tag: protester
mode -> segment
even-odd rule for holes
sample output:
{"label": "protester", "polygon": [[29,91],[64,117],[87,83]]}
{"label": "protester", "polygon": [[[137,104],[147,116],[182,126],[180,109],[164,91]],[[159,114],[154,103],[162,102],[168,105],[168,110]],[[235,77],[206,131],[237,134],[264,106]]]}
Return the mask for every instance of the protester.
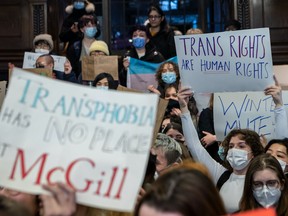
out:
{"label": "protester", "polygon": [[120,72],[119,76],[120,84],[124,86],[127,86],[127,70],[129,67],[130,62],[128,57],[130,57],[144,61],[152,63],[160,63],[164,61],[165,60],[161,53],[160,53],[152,43],[149,43],[149,38],[150,34],[147,31],[146,26],[136,25],[131,29],[132,43],[133,45],[131,49],[126,52],[123,59],[123,68]]}
{"label": "protester", "polygon": [[203,109],[199,116],[198,125],[199,137],[201,141],[202,144],[213,159],[220,163],[223,161],[220,157],[218,153],[219,148],[219,144],[217,141],[216,135],[215,134],[214,123],[213,108],[214,94],[212,93],[209,100],[209,105],[207,108]]}
{"label": "protester", "polygon": [[229,20],[225,25],[224,27],[225,31],[232,31],[241,30],[241,23],[237,20],[236,20],[232,19],[234,20]]}
{"label": "protester", "polygon": [[35,53],[48,54],[52,52],[54,47],[54,45],[53,40],[51,35],[47,34],[40,34],[36,36],[35,37],[33,40],[33,45]]}
{"label": "protester", "polygon": [[93,82],[92,86],[96,87],[98,89],[105,90],[112,89],[116,90],[118,85],[117,84],[111,74],[104,72],[99,74],[98,74]]}
{"label": "protester", "polygon": [[286,139],[271,139],[265,147],[265,152],[272,155],[273,156],[277,159],[280,164],[285,175],[288,176],[288,165],[287,167],[288,161],[288,138],[284,138]]}
{"label": "protester", "polygon": [[249,167],[246,174],[244,187],[243,194],[240,204],[240,210],[243,211],[260,208],[267,208],[272,207],[276,208],[277,216],[288,216],[288,190],[287,181],[285,177],[281,167],[277,160],[272,156],[268,154],[263,154],[254,158]]}
{"label": "protester", "polygon": [[54,60],[52,56],[48,54],[43,54],[36,59],[35,66],[37,68],[47,68],[51,70],[52,70],[52,74],[53,78],[59,79],[62,80],[74,80],[77,78],[73,77],[73,75],[75,76],[73,72],[72,74],[72,67],[68,59],[66,59],[66,61],[64,64],[64,72],[62,72],[54,70]]}
{"label": "protester", "polygon": [[153,5],[149,8],[148,12],[148,16],[149,22],[147,25],[147,27],[151,36],[150,40],[156,47],[156,48],[164,57],[167,60],[175,56],[176,56],[176,51],[174,39],[174,32],[169,26],[165,17],[165,15],[161,8],[157,5]]}
{"label": "protester", "polygon": [[67,49],[67,53],[66,55],[69,60],[72,64],[73,71],[75,72],[77,79],[81,72],[81,61],[84,56],[89,56],[89,49],[92,43],[96,40],[95,36],[98,32],[96,24],[98,21],[97,17],[92,15],[85,15],[81,17],[79,21],[78,26],[83,35],[82,39],[75,42]]}
{"label": "protester", "polygon": [[1,195],[0,198],[0,215],[3,216],[24,216],[22,215],[28,216],[32,216],[32,214],[27,210],[25,206],[22,205],[22,204],[15,201],[6,197]]}
{"label": "protester", "polygon": [[185,216],[222,215],[226,215],[223,203],[213,183],[205,171],[205,167],[199,165],[195,166],[191,165],[190,166],[184,165],[171,170],[159,177],[149,190],[140,201],[136,207],[134,214],[136,216]]}
{"label": "protester", "polygon": [[225,164],[227,168],[215,161],[208,153],[202,145],[198,137],[198,135],[189,113],[187,103],[192,93],[191,88],[184,88],[179,90],[178,94],[178,98],[182,114],[181,116],[183,131],[185,137],[185,141],[192,156],[197,161],[199,161],[205,164],[211,173],[214,182],[220,189],[220,194],[224,202],[227,212],[231,213],[239,210],[239,202],[242,196],[242,191],[244,184],[244,180],[249,164],[254,157],[264,152],[264,150],[261,144],[259,136],[256,132],[246,129],[237,129],[233,130],[227,135],[222,144],[223,144],[225,157]]}
{"label": "protester", "polygon": [[[72,4],[68,5],[65,10],[65,12],[69,15],[64,19],[59,36],[60,40],[63,42],[68,42],[68,47],[72,45],[77,41],[81,40],[83,37],[83,33],[81,32],[78,24],[81,17],[85,15],[90,15],[95,16],[95,5],[87,0],[72,0]],[[97,30],[96,34],[93,36],[95,39],[100,36],[101,32],[99,24],[97,19],[96,26],[97,26]]]}

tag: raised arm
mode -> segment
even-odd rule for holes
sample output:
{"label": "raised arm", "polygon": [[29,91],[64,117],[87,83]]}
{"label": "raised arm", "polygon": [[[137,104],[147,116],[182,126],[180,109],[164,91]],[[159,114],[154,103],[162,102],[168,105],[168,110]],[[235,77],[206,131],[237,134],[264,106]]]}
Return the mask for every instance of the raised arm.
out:
{"label": "raised arm", "polygon": [[285,110],[285,108],[283,104],[282,93],[282,89],[276,77],[274,76],[275,85],[269,86],[264,90],[265,95],[271,95],[275,104],[274,114],[275,118],[275,129],[273,138],[280,139],[287,138],[288,136],[288,125],[287,114]]}
{"label": "raised arm", "polygon": [[214,160],[205,149],[201,144],[200,139],[199,141],[198,135],[191,118],[187,105],[190,96],[192,96],[192,92],[190,88],[181,88],[178,93],[178,98],[182,114],[181,113],[181,118],[184,136],[185,136],[185,141],[194,159],[204,164],[209,170],[212,176],[214,183],[216,184],[218,180],[221,175],[226,169],[221,165]]}

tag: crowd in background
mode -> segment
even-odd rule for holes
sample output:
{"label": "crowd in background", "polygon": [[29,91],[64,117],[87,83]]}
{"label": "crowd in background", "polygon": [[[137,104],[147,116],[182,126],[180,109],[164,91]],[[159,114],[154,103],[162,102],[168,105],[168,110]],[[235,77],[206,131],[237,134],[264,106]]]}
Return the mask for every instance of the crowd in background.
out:
{"label": "crowd in background", "polygon": [[[176,56],[174,36],[183,34],[179,30],[171,28],[166,21],[165,15],[159,6],[153,5],[147,10],[147,23],[134,26],[131,30],[132,46],[119,60],[119,80],[115,80],[112,75],[105,71],[96,76],[94,80],[83,80],[81,61],[85,56],[111,56],[110,44],[97,39],[101,33],[101,28],[93,4],[88,1],[76,0],[65,9],[68,15],[64,22],[59,36],[62,42],[66,43],[66,54],[67,60],[64,65],[64,74],[54,70],[53,49],[53,40],[49,34],[37,35],[33,41],[34,52],[42,54],[35,62],[36,68],[50,68],[53,72],[53,78],[82,85],[91,82],[91,86],[103,90],[116,90],[118,85],[127,86],[127,71],[129,67],[129,57],[152,63],[161,63],[154,75],[158,85],[147,85],[147,91],[158,94],[160,98],[168,100],[168,106],[156,139],[153,143],[142,187],[139,191],[138,201],[133,214],[137,216],[159,216],[222,215],[261,208],[274,208],[278,216],[288,216],[288,193],[286,176],[288,169],[288,127],[287,116],[283,102],[281,88],[276,79],[274,84],[263,90],[266,95],[271,95],[275,104],[274,116],[275,120],[274,136],[272,140],[262,139],[261,135],[250,129],[234,129],[222,140],[217,139],[214,126],[218,124],[213,120],[213,92],[205,110],[199,110],[191,88],[180,86],[181,79],[178,65],[169,59]],[[51,195],[31,195],[4,188],[0,190],[0,202],[0,214],[7,215],[67,215],[125,215],[125,213],[90,208],[76,204],[75,192],[65,184],[59,183],[53,186],[43,185],[44,189],[50,191]],[[225,31],[236,31],[241,29],[241,24],[234,19],[225,26]],[[202,29],[189,29],[185,34],[203,34]],[[14,65],[10,63],[8,68],[12,69]]]}

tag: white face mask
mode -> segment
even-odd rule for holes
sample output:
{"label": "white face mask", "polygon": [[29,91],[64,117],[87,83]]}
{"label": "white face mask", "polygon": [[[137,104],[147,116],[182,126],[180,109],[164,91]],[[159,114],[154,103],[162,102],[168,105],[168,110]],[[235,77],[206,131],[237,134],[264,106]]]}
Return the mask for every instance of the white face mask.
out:
{"label": "white face mask", "polygon": [[249,164],[250,160],[248,160],[248,152],[245,150],[238,149],[234,148],[228,150],[228,153],[226,158],[233,169],[237,170],[241,170],[243,169]]}
{"label": "white face mask", "polygon": [[283,171],[284,172],[286,168],[286,164],[287,166],[286,162],[285,162],[281,160],[277,159],[280,164]]}
{"label": "white face mask", "polygon": [[48,54],[49,54],[49,50],[45,49],[35,49],[35,53]]}
{"label": "white face mask", "polygon": [[103,90],[109,90],[108,86],[96,86],[96,89]]}
{"label": "white face mask", "polygon": [[279,188],[271,189],[270,189],[266,187],[268,186],[264,185],[262,190],[253,191],[253,195],[256,200],[259,204],[265,208],[268,208],[272,206],[276,203],[277,203],[280,198],[281,194],[281,190]]}

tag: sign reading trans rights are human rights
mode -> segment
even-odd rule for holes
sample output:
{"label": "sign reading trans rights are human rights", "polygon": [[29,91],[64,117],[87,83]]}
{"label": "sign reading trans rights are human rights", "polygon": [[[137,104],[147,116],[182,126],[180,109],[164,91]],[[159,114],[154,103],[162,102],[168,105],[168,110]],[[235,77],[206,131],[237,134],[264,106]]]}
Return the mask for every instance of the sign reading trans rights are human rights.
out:
{"label": "sign reading trans rights are human rights", "polygon": [[227,91],[231,92],[240,91],[261,91],[270,84],[273,84],[272,62],[270,41],[269,28],[262,28],[260,29],[254,29],[204,34],[200,34],[181,36],[174,36],[175,40],[179,67],[181,75],[181,81],[183,86],[191,86],[194,91],[199,92],[222,92]]}
{"label": "sign reading trans rights are human rights", "polygon": [[41,189],[42,184],[52,184],[58,181],[62,181],[76,190],[77,202],[90,206],[126,211],[132,211],[143,178],[151,145],[158,101],[158,96],[151,94],[141,94],[113,91],[105,91],[55,80],[23,71],[15,68],[12,74],[12,78],[9,84],[9,89],[0,113],[0,186],[6,187],[24,192],[37,194],[45,192]]}

